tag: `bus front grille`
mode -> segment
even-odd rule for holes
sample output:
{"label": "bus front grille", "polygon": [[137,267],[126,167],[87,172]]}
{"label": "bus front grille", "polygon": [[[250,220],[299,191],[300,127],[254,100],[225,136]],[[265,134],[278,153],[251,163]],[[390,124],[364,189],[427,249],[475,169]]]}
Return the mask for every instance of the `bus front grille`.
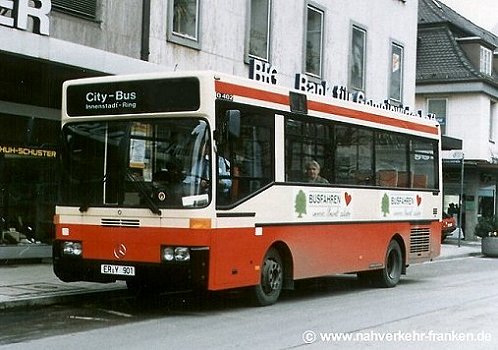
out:
{"label": "bus front grille", "polygon": [[430,229],[427,227],[415,227],[411,229],[410,238],[410,253],[416,253],[429,252],[430,246]]}
{"label": "bus front grille", "polygon": [[113,227],[140,227],[140,221],[139,219],[135,219],[109,218],[102,218],[101,220],[101,224],[102,226]]}

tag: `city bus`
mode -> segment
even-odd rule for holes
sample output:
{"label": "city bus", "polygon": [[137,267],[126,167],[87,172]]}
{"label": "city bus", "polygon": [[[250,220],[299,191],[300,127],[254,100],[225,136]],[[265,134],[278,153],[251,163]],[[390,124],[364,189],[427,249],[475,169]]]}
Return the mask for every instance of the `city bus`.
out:
{"label": "city bus", "polygon": [[[53,248],[54,273],[63,281],[125,282],[130,289],[154,288],[209,291],[236,289],[249,290],[254,302],[260,306],[276,303],[283,289],[293,289],[294,281],[338,274],[354,274],[379,287],[395,287],[410,264],[431,260],[440,253],[441,191],[440,131],[434,118],[402,112],[361,101],[310,93],[210,71],[205,72],[181,72],[87,78],[65,82],[63,88],[61,143],[58,154],[60,169],[59,198],[54,218],[56,232]],[[311,181],[307,176],[309,164],[314,164],[322,181]]]}

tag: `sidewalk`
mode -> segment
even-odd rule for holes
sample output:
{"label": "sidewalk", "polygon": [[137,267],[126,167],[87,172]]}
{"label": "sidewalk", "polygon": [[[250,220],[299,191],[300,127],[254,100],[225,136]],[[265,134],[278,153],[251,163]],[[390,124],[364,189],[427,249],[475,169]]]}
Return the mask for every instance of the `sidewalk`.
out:
{"label": "sidewalk", "polygon": [[4,264],[0,265],[0,311],[8,308],[21,307],[35,305],[47,305],[68,300],[83,295],[122,290],[126,289],[125,282],[120,282],[107,284],[84,282],[78,282],[66,283],[59,280],[52,271],[51,259],[45,259],[41,263],[33,264],[21,263],[23,264]]}
{"label": "sidewalk", "polygon": [[458,246],[458,240],[454,238],[447,238],[441,246],[441,255],[434,259],[435,260],[453,259],[456,258],[470,256],[481,256],[481,241],[470,241],[460,240],[460,246]]}
{"label": "sidewalk", "polygon": [[[125,290],[126,286],[124,282],[120,282],[108,284],[104,284],[85,282],[64,283],[55,276],[52,270],[52,265],[50,260],[46,260],[37,264],[8,264],[0,265],[0,311],[10,308],[37,305],[47,305],[65,301],[81,296],[114,291]],[[448,239],[441,247],[441,255],[434,260],[451,259],[473,255],[478,256],[481,254],[481,249],[480,242],[471,242],[461,241],[460,248],[455,239]]]}

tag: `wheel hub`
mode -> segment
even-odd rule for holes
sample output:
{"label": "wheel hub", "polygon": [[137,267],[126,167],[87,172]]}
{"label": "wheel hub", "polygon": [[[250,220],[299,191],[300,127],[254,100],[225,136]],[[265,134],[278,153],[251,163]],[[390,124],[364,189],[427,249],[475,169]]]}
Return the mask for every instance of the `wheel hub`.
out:
{"label": "wheel hub", "polygon": [[272,260],[265,261],[265,272],[264,289],[266,293],[271,293],[272,291],[279,290],[282,282],[282,269],[280,265],[276,262]]}

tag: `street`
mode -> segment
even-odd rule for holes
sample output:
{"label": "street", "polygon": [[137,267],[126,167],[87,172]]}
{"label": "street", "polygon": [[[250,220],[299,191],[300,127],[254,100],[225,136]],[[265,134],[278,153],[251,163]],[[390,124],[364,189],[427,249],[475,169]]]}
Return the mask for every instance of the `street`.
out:
{"label": "street", "polygon": [[220,349],[227,348],[250,349],[332,348],[351,349],[365,348],[374,349],[447,349],[454,348],[477,349],[496,349],[498,342],[498,290],[495,282],[498,278],[498,259],[470,256],[410,266],[397,287],[392,289],[378,289],[363,285],[353,276],[340,276],[299,282],[294,291],[287,291],[276,305],[262,308],[249,307],[242,293],[217,293],[201,301],[188,294],[141,298],[113,293],[99,300],[84,299],[79,303],[6,311],[1,318],[0,348],[17,349],[195,349]]}

